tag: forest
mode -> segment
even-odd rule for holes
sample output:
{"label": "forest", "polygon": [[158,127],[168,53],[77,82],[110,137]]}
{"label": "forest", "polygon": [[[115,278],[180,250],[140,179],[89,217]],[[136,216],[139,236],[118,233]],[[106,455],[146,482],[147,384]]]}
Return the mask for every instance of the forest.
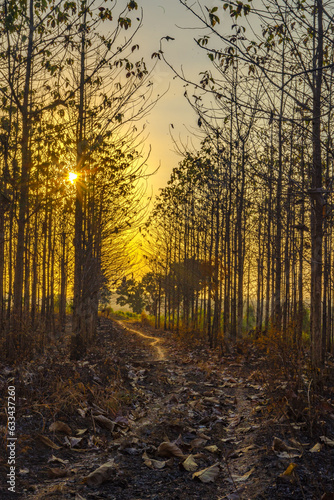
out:
{"label": "forest", "polygon": [[[334,441],[334,273],[333,269],[334,151],[332,121],[334,110],[334,6],[331,0],[176,1],[195,23],[191,31],[194,45],[207,56],[207,63],[195,80],[167,56],[174,41],[163,24],[159,47],[152,46],[149,58],[143,56],[141,34],[147,2],[103,0],[1,0],[0,11],[0,384],[7,396],[0,415],[4,443],[15,420],[22,436],[16,466],[0,461],[0,470],[9,476],[9,488],[0,491],[4,498],[96,498],[90,488],[102,488],[99,498],[136,499],[143,498],[334,499],[332,452]],[[180,160],[153,200],[146,191],[152,172],[144,119],[165,96],[155,91],[154,74],[158,63],[183,85],[184,100],[193,113],[198,149],[186,147],[170,133]],[[40,462],[57,462],[46,473],[32,458],[34,447],[29,440],[38,440]],[[109,461],[89,474],[87,450]],[[110,309],[110,296],[133,310],[127,315]],[[280,472],[266,472],[273,460],[281,464]],[[9,399],[16,397],[18,408],[9,410]],[[64,461],[53,454],[65,450]],[[164,462],[149,458],[148,454],[165,458]]]}

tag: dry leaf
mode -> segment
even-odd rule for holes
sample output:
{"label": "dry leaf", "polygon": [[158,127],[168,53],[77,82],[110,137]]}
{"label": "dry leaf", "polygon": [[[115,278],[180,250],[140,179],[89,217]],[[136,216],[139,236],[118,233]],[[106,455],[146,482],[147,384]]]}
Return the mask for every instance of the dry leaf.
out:
{"label": "dry leaf", "polygon": [[203,439],[207,440],[207,441],[211,439],[210,436],[207,435],[203,432],[198,432],[198,437]]}
{"label": "dry leaf", "polygon": [[197,470],[198,466],[198,465],[195,461],[193,455],[189,455],[183,463],[182,461],[182,464],[183,468],[189,472],[193,472]]}
{"label": "dry leaf", "polygon": [[144,454],[142,456],[143,459],[145,464],[146,465],[151,468],[157,469],[161,469],[165,467],[166,463],[166,461],[160,461],[149,458],[146,452],[144,452]]}
{"label": "dry leaf", "polygon": [[56,457],[53,455],[52,454],[51,458],[48,459],[48,463],[52,463],[57,462],[57,463],[66,464],[70,462],[68,460],[64,460],[60,458]]}
{"label": "dry leaf", "polygon": [[180,448],[174,443],[166,442],[162,442],[159,446],[157,451],[159,456],[165,457],[169,458],[173,456],[181,458],[185,458]]}
{"label": "dry leaf", "polygon": [[236,482],[244,482],[248,480],[251,475],[255,470],[255,468],[252,468],[251,470],[244,474],[245,475],[240,476],[233,474],[232,475],[233,481]]}
{"label": "dry leaf", "polygon": [[99,486],[104,482],[109,480],[115,475],[116,471],[116,467],[113,459],[107,462],[88,475],[83,481],[89,486]]}
{"label": "dry leaf", "polygon": [[71,428],[65,423],[60,421],[56,421],[50,425],[49,430],[55,432],[62,432],[66,434],[67,435],[71,435],[72,433]]}
{"label": "dry leaf", "polygon": [[77,438],[69,436],[66,436],[65,439],[65,444],[71,445],[69,446],[72,448],[73,448],[79,444],[82,440],[84,438]]}
{"label": "dry leaf", "polygon": [[196,438],[189,444],[191,445],[191,449],[201,448],[202,447],[206,444],[207,444],[207,440],[202,438]]}
{"label": "dry leaf", "polygon": [[87,408],[84,409],[78,408],[78,410],[77,410],[81,417],[84,418],[86,417],[86,414]]}
{"label": "dry leaf", "polygon": [[77,436],[81,436],[86,433],[88,429],[78,429],[76,432]]}
{"label": "dry leaf", "polygon": [[52,479],[60,478],[65,477],[68,475],[68,471],[66,469],[60,468],[51,468],[53,469],[48,469],[47,473],[49,478]]}
{"label": "dry leaf", "polygon": [[334,447],[334,440],[330,439],[325,436],[320,436],[321,441],[325,443],[325,444],[329,446]]}
{"label": "dry leaf", "polygon": [[102,427],[108,429],[112,432],[113,432],[116,424],[106,417],[102,415],[96,415],[98,416],[93,416],[94,420]]}
{"label": "dry leaf", "polygon": [[280,438],[274,437],[272,447],[273,451],[281,452],[282,451],[287,451],[294,450],[296,449],[289,446],[285,443]]}
{"label": "dry leaf", "polygon": [[274,437],[272,448],[273,450],[279,458],[293,458],[302,456],[302,453],[297,449],[289,446],[280,439],[276,437]]}
{"label": "dry leaf", "polygon": [[298,441],[294,438],[290,438],[290,442],[298,449],[303,450],[303,446],[307,446],[304,444],[304,445]]}
{"label": "dry leaf", "polygon": [[297,464],[293,463],[291,463],[288,467],[281,475],[282,476],[290,476],[292,474],[294,470],[297,466]]}
{"label": "dry leaf", "polygon": [[215,445],[209,445],[211,446],[206,446],[204,449],[212,453],[215,453],[219,451],[219,448]]}
{"label": "dry leaf", "polygon": [[320,452],[322,448],[322,444],[320,443],[316,443],[309,451],[312,453]]}
{"label": "dry leaf", "polygon": [[220,403],[219,399],[215,397],[205,397],[204,400],[204,402],[211,403],[211,404],[215,404],[219,405]]}
{"label": "dry leaf", "polygon": [[26,468],[22,469],[19,469],[19,474],[22,475],[29,474],[30,472],[30,470]]}
{"label": "dry leaf", "polygon": [[302,454],[298,452],[294,452],[290,451],[288,452],[284,452],[276,453],[277,457],[281,458],[282,459],[286,459],[299,458],[303,455]]}
{"label": "dry leaf", "polygon": [[200,471],[194,473],[192,477],[193,479],[198,478],[201,482],[205,483],[214,482],[217,477],[218,477],[220,470],[220,465],[221,464],[217,463],[207,468]]}
{"label": "dry leaf", "polygon": [[229,425],[228,424],[228,429],[232,429],[238,426],[241,420],[241,417],[238,415],[236,415],[236,416],[232,418]]}
{"label": "dry leaf", "polygon": [[42,435],[37,435],[36,437],[40,442],[49,447],[57,450],[61,449],[61,447],[57,445],[53,442],[47,437]]}
{"label": "dry leaf", "polygon": [[222,441],[224,443],[228,443],[232,441],[235,441],[237,439],[236,436],[230,436],[232,437],[225,438],[221,438],[220,441]]}

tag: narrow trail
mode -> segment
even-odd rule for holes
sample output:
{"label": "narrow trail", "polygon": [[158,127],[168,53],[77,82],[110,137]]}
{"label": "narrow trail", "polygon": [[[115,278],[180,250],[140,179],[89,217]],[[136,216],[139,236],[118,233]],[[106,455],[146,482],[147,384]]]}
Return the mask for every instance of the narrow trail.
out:
{"label": "narrow trail", "polygon": [[148,344],[156,350],[156,360],[159,361],[165,361],[166,359],[166,350],[157,344],[162,342],[162,339],[157,337],[146,335],[142,332],[129,327],[127,323],[123,321],[118,320],[114,320],[114,322],[126,329],[126,331],[133,333],[140,336],[140,337],[151,340],[153,341]]}
{"label": "narrow trail", "polygon": [[[19,415],[19,435],[25,436],[24,471],[20,485],[22,498],[34,500],[62,499],[93,500],[317,500],[323,495],[313,478],[315,467],[310,471],[303,464],[303,450],[296,452],[297,440],[293,445],[291,424],[282,418],[267,419],[268,400],[264,386],[257,374],[245,369],[244,362],[235,355],[218,358],[214,352],[203,347],[193,350],[175,341],[167,334],[162,333],[160,338],[154,331],[123,321],[100,318],[98,341],[84,359],[75,362],[60,356],[57,362],[46,360],[43,382],[47,376],[68,381],[62,390],[58,388],[52,399],[58,398],[55,406],[43,404],[43,421],[31,418],[30,409],[26,417]],[[277,456],[272,449],[274,435],[290,444],[287,452]],[[70,426],[71,432],[69,436],[50,429],[50,424],[59,420]],[[291,461],[298,464],[298,481],[291,477],[280,479]],[[100,467],[107,464],[106,477],[101,478]],[[305,494],[301,486],[306,480],[309,494]],[[62,411],[61,405],[64,400],[68,402]],[[99,469],[99,475],[89,479]],[[36,369],[40,374],[40,362]],[[291,455],[291,443],[295,454]]]}
{"label": "narrow trail", "polygon": [[260,409],[263,402],[263,388],[259,385],[245,380],[238,375],[239,368],[219,366],[206,355],[203,360],[196,359],[171,346],[169,342],[135,328],[125,321],[117,321],[125,336],[135,336],[142,346],[133,356],[130,368],[132,380],[131,384],[137,395],[137,405],[138,418],[132,423],[132,432],[144,447],[150,459],[161,461],[158,450],[160,444],[169,440],[176,443],[186,456],[192,455],[197,464],[197,471],[217,465],[218,475],[207,484],[193,478],[192,473],[183,469],[180,458],[174,457],[174,466],[155,470],[154,466],[149,467],[138,458],[140,474],[134,471],[134,457],[123,457],[122,464],[123,471],[131,472],[131,483],[135,489],[131,494],[125,490],[118,492],[117,498],[126,500],[149,499],[183,500],[200,499],[220,500],[226,498],[250,499],[261,498],[261,494],[270,480],[261,464],[264,447],[261,438],[262,417]]}

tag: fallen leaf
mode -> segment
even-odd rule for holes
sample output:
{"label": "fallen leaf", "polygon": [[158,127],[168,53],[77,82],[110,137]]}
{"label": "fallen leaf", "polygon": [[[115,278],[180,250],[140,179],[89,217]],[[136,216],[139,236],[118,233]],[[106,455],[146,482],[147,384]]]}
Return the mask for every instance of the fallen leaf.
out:
{"label": "fallen leaf", "polygon": [[84,438],[77,438],[69,436],[66,436],[65,439],[65,444],[71,445],[69,446],[72,448],[73,448],[79,444],[82,440]]}
{"label": "fallen leaf", "polygon": [[157,469],[161,469],[165,467],[166,463],[166,461],[160,461],[149,458],[146,452],[144,452],[144,454],[142,456],[143,459],[145,464],[146,465],[151,468]]}
{"label": "fallen leaf", "polygon": [[255,468],[252,468],[251,470],[244,474],[245,475],[240,476],[233,474],[232,475],[233,481],[236,482],[244,482],[248,480],[251,475],[255,470]]}
{"label": "fallen leaf", "polygon": [[237,384],[238,382],[235,378],[229,377],[224,377],[223,379],[226,384],[226,382],[228,383]]}
{"label": "fallen leaf", "polygon": [[47,437],[42,435],[37,435],[36,438],[45,445],[53,449],[54,449],[58,450],[62,448],[61,447],[57,445],[53,442]]}
{"label": "fallen leaf", "polygon": [[290,438],[290,442],[298,449],[303,450],[303,446],[307,446],[304,444],[304,445],[298,441],[294,438]]}
{"label": "fallen leaf", "polygon": [[217,477],[218,477],[220,470],[220,465],[221,464],[217,463],[207,468],[200,471],[194,473],[192,477],[193,479],[198,478],[201,482],[205,483],[214,482]]}
{"label": "fallen leaf", "polygon": [[241,420],[241,417],[238,415],[236,415],[236,416],[232,418],[228,426],[228,429],[233,429],[238,426]]}
{"label": "fallen leaf", "polygon": [[108,429],[112,432],[113,432],[116,424],[106,417],[102,415],[96,415],[98,416],[93,416],[94,420],[102,427]]}
{"label": "fallen leaf", "polygon": [[81,417],[84,418],[86,417],[86,414],[87,408],[84,409],[78,408],[78,410],[77,410]]}
{"label": "fallen leaf", "polygon": [[289,446],[280,439],[276,437],[274,437],[272,447],[273,450],[279,458],[293,458],[302,456],[302,453],[297,449]]}
{"label": "fallen leaf", "polygon": [[232,441],[235,441],[237,439],[236,436],[230,436],[232,437],[224,438],[219,439],[224,443],[228,443]]}
{"label": "fallen leaf", "polygon": [[66,464],[70,462],[68,460],[64,460],[60,458],[56,457],[53,455],[52,454],[51,458],[48,459],[48,463],[52,463],[57,462],[57,463]]}
{"label": "fallen leaf", "polygon": [[312,453],[320,452],[322,448],[322,444],[320,443],[316,443],[309,451]]}
{"label": "fallen leaf", "polygon": [[237,457],[243,454],[248,452],[257,447],[253,444],[239,449],[237,449],[234,453],[233,451],[233,456],[235,456]]}
{"label": "fallen leaf", "polygon": [[325,444],[329,446],[334,447],[334,440],[330,439],[325,436],[320,436],[321,441],[325,443]]}
{"label": "fallen leaf", "polygon": [[202,438],[195,438],[195,439],[191,441],[190,446],[191,444],[191,449],[201,448],[202,447],[206,444],[207,444],[207,440]]}
{"label": "fallen leaf", "polygon": [[302,454],[298,452],[294,452],[290,451],[288,452],[284,452],[276,453],[277,457],[282,459],[286,459],[299,458],[303,455]]}
{"label": "fallen leaf", "polygon": [[77,436],[81,436],[86,433],[88,429],[78,429],[76,432]]}
{"label": "fallen leaf", "polygon": [[281,475],[282,476],[288,476],[292,474],[294,470],[297,466],[297,464],[293,463],[291,463],[287,468]]}
{"label": "fallen leaf", "polygon": [[121,427],[128,427],[129,425],[129,420],[124,416],[117,416],[114,423]]}
{"label": "fallen leaf", "polygon": [[212,445],[204,447],[204,449],[212,453],[215,453],[219,451],[219,448],[215,445]]}
{"label": "fallen leaf", "polygon": [[219,405],[220,403],[219,399],[214,397],[205,397],[204,400],[204,402],[208,403],[215,404]]}
{"label": "fallen leaf", "polygon": [[115,475],[116,471],[116,467],[113,459],[107,462],[99,467],[85,478],[84,477],[84,482],[89,486],[98,486],[105,482],[109,480]]}
{"label": "fallen leaf", "polygon": [[52,479],[60,478],[65,477],[68,475],[68,471],[66,469],[60,468],[51,468],[53,469],[48,469],[47,473],[49,478]]}
{"label": "fallen leaf", "polygon": [[167,457],[169,458],[173,456],[181,458],[184,458],[183,452],[181,450],[176,444],[168,442],[164,442],[159,445],[159,446],[157,451],[158,455],[163,457]]}
{"label": "fallen leaf", "polygon": [[60,421],[56,421],[50,425],[49,430],[55,432],[62,432],[66,434],[67,435],[71,435],[72,433],[72,431],[70,427],[65,423]]}
{"label": "fallen leaf", "polygon": [[189,455],[183,463],[182,461],[182,464],[183,468],[189,472],[193,472],[197,470],[198,466],[198,465],[195,461],[193,455]]}
{"label": "fallen leaf", "polygon": [[21,475],[29,474],[30,472],[30,470],[26,468],[22,469],[20,469],[19,472],[20,476]]}
{"label": "fallen leaf", "polygon": [[198,432],[198,437],[203,439],[207,440],[207,441],[211,439],[210,436],[207,435],[203,432]]}

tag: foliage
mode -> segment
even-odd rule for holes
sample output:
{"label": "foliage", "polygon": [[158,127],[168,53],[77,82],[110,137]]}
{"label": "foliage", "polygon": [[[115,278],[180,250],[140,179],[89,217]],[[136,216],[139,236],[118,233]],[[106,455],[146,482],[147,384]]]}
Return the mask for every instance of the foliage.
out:
{"label": "foliage", "polygon": [[123,278],[121,285],[117,289],[117,294],[120,296],[116,298],[116,303],[122,305],[129,305],[132,309],[134,313],[139,314],[144,310],[146,303],[146,299],[144,295],[144,288],[142,284],[137,282],[133,279],[129,279]]}
{"label": "foliage", "polygon": [[111,297],[112,297],[112,293],[108,287],[109,286],[104,285],[100,290],[99,303],[102,308],[106,308],[109,305]]}

